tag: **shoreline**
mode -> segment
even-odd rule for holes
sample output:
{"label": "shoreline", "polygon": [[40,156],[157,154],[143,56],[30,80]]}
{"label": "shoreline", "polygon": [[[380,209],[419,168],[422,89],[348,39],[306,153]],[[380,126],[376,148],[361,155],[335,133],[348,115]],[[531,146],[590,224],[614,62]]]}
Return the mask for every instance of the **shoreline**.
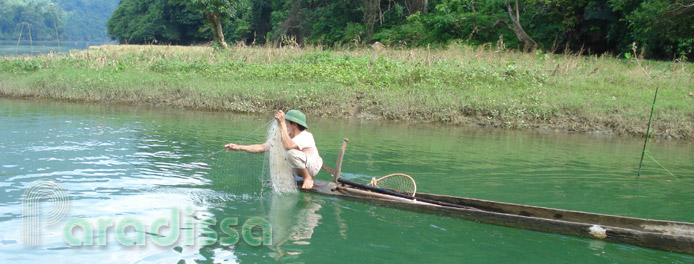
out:
{"label": "shoreline", "polygon": [[370,49],[334,51],[326,51],[315,48],[278,49],[266,47],[241,47],[226,51],[215,51],[207,47],[142,46],[108,45],[59,56],[40,56],[33,58],[0,58],[0,96],[31,99],[44,98],[72,101],[117,103],[243,113],[265,113],[277,109],[298,108],[311,115],[378,120],[393,120],[422,123],[434,123],[519,130],[533,130],[618,136],[644,137],[655,87],[660,87],[651,137],[689,141],[694,141],[694,99],[693,64],[643,61],[627,61],[611,58],[548,54],[501,53],[463,46],[439,50],[387,50],[378,52],[372,72],[368,70],[374,51]]}
{"label": "shoreline", "polygon": [[[558,125],[554,126],[543,124],[539,124],[534,127],[527,127],[523,129],[517,128],[507,128],[481,122],[476,122],[477,119],[470,118],[469,122],[462,122],[456,123],[415,119],[388,119],[384,117],[371,115],[369,114],[356,116],[347,114],[342,116],[325,115],[325,113],[309,111],[305,113],[321,118],[332,118],[358,121],[360,120],[371,121],[403,122],[420,125],[425,124],[459,126],[475,129],[485,129],[502,130],[521,131],[537,133],[546,133],[575,134],[602,137],[635,138],[644,139],[643,135],[619,134],[609,131],[595,130],[593,125],[589,128],[573,126],[569,128]],[[129,107],[127,106],[150,108],[158,110],[173,109],[184,111],[197,111],[217,113],[230,111],[235,114],[264,115],[272,115],[276,109],[264,109],[256,111],[240,111],[224,109],[208,108],[198,108],[172,105],[163,103],[151,103],[120,101],[110,101],[106,102],[96,100],[31,96],[20,96],[0,94],[0,98],[11,100],[24,100],[28,101],[41,100],[47,100],[52,102],[65,103],[90,104],[99,104],[103,103],[118,107]],[[652,133],[650,138],[653,140],[662,140],[687,143],[694,143],[694,140],[682,139],[669,137],[658,136]],[[643,124],[645,129],[647,124]]]}

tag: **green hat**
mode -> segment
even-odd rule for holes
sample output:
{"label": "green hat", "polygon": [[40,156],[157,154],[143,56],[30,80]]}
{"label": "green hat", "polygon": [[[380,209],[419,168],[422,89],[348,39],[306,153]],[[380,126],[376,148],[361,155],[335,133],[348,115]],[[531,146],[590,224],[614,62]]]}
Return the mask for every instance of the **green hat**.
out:
{"label": "green hat", "polygon": [[297,110],[289,110],[285,115],[285,119],[295,123],[302,126],[307,129],[308,129],[305,116],[301,111]]}

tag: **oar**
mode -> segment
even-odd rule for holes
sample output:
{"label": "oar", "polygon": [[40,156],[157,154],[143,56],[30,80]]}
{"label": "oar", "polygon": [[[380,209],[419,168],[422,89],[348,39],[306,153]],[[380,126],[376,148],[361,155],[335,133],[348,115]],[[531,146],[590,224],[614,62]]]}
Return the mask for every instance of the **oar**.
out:
{"label": "oar", "polygon": [[442,206],[459,208],[473,210],[481,210],[476,208],[472,207],[455,204],[434,200],[424,198],[420,198],[400,193],[388,190],[354,182],[346,179],[338,178],[337,181],[341,183],[368,190],[379,193],[385,194],[416,201],[424,202],[428,203]]}

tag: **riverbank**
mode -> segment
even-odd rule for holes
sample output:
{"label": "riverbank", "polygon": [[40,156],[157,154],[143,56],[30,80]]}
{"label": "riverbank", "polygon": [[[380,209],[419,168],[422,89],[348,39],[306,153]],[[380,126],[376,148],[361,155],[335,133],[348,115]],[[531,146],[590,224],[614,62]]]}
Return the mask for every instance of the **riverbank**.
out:
{"label": "riverbank", "polygon": [[311,115],[432,122],[515,129],[544,129],[570,132],[638,136],[644,136],[655,89],[660,87],[652,130],[655,137],[694,140],[694,65],[690,63],[666,62],[618,59],[610,56],[596,57],[536,53],[530,54],[454,45],[446,49],[381,49],[371,67],[374,49],[324,51],[317,47],[298,48],[238,47],[218,52],[208,47],[143,46],[108,45],[72,52],[68,55],[40,56],[32,58],[0,57],[0,95],[18,97],[45,97],[58,99],[160,105],[185,108],[243,112],[270,112],[274,109],[300,108]]}

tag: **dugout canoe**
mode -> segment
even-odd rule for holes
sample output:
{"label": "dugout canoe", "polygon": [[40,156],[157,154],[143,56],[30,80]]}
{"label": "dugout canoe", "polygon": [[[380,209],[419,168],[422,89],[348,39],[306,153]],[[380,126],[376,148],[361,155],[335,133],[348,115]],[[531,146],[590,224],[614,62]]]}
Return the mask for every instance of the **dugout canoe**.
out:
{"label": "dugout canoe", "polygon": [[642,247],[687,254],[694,254],[694,223],[645,219],[549,208],[491,201],[469,198],[422,193],[416,193],[415,197],[420,199],[427,200],[439,201],[439,204],[411,200],[384,194],[375,193],[349,184],[315,180],[313,189],[303,191],[307,192],[377,204],[389,207],[454,217],[477,222],[544,232],[553,233],[634,245]]}
{"label": "dugout canoe", "polygon": [[[533,206],[435,194],[416,193],[414,197],[391,192],[340,178],[343,158],[349,140],[345,137],[338,154],[334,170],[324,164],[323,168],[335,177],[333,181],[314,180],[314,188],[304,191],[329,196],[344,198],[407,210],[449,216],[477,222],[509,227],[595,239],[611,242],[629,244],[642,247],[694,255],[694,223],[636,218]],[[302,186],[302,181],[298,181],[298,185]]]}

